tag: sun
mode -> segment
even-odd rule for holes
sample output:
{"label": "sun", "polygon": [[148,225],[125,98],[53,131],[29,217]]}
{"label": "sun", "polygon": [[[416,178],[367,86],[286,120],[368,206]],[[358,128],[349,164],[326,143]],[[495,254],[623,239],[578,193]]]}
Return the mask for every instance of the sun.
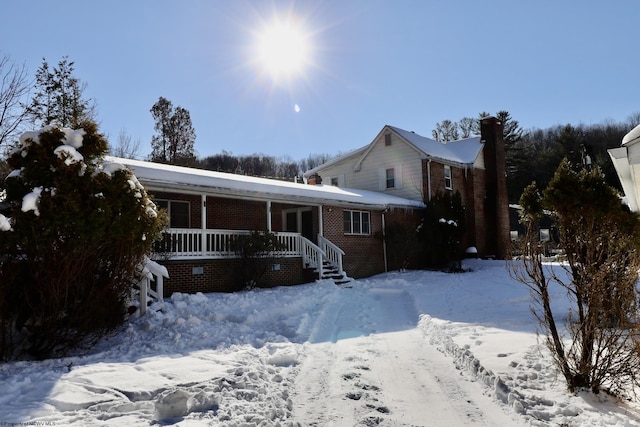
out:
{"label": "sun", "polygon": [[301,27],[297,26],[293,23],[276,21],[267,26],[258,34],[257,47],[257,62],[264,70],[276,80],[283,78],[290,78],[303,73],[310,60],[310,55],[309,36]]}

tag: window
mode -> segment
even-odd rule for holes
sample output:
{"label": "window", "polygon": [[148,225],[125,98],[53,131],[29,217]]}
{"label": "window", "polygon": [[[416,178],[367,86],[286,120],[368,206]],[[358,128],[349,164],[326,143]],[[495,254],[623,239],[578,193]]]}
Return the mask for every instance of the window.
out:
{"label": "window", "polygon": [[339,186],[339,181],[337,177],[331,177],[331,185],[333,186],[337,186],[335,187]]}
{"label": "window", "polygon": [[387,190],[398,190],[402,189],[402,164],[387,164],[383,166],[378,168],[378,183],[379,191],[383,192]]}
{"label": "window", "polygon": [[447,165],[444,165],[444,173],[445,189],[451,190],[452,188],[452,178],[451,167]]}
{"label": "window", "polygon": [[345,210],[343,214],[344,220],[344,234],[349,234],[370,235],[370,216],[369,212],[359,211],[355,211]]}
{"label": "window", "polygon": [[167,211],[169,216],[169,228],[189,228],[190,224],[190,203],[183,201],[155,200],[154,202],[159,209],[163,209]]}
{"label": "window", "polygon": [[386,189],[390,189],[395,188],[395,177],[394,168],[387,168],[386,171]]}
{"label": "window", "polygon": [[385,134],[385,146],[390,146],[392,144],[391,139],[391,134]]}

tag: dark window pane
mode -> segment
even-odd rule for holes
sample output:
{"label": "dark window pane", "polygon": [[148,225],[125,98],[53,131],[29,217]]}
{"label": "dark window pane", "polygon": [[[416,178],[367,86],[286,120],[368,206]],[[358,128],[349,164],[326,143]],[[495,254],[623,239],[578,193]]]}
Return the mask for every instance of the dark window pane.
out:
{"label": "dark window pane", "polygon": [[346,211],[346,209],[343,213],[344,227],[344,233],[349,234],[347,233],[351,233],[351,211]]}

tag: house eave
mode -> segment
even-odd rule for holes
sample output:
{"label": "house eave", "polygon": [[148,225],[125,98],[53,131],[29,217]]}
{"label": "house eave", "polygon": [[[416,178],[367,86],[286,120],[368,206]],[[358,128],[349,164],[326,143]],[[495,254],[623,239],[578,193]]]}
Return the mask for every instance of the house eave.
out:
{"label": "house eave", "polygon": [[170,182],[162,182],[140,179],[140,182],[147,188],[150,193],[157,192],[178,192],[182,194],[201,195],[224,198],[254,201],[268,201],[286,204],[296,204],[308,206],[331,206],[349,208],[355,208],[375,210],[398,209],[420,209],[425,206],[420,202],[409,204],[386,203],[382,204],[374,203],[361,203],[350,201],[319,197],[313,198],[301,196],[291,195],[286,196],[274,194],[266,194],[261,192],[245,191],[238,190],[230,191],[226,188],[197,185],[191,185],[187,186],[183,184]]}

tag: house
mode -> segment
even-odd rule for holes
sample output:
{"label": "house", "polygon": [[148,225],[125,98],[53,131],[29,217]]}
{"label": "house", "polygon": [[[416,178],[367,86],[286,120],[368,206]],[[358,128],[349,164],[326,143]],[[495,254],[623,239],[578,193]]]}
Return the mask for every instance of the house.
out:
{"label": "house", "polygon": [[503,125],[497,118],[489,117],[481,120],[481,136],[444,143],[389,125],[384,126],[371,143],[308,171],[303,176],[314,183],[319,179],[334,186],[361,189],[418,201],[430,200],[438,193],[459,192],[466,210],[466,221],[467,233],[464,244],[468,247],[476,247],[479,256],[505,258],[509,252],[510,230],[508,204],[506,189]]}
{"label": "house", "polygon": [[619,178],[625,195],[626,202],[632,212],[640,212],[640,124],[623,137],[621,147],[608,150],[609,153]]}
{"label": "house", "polygon": [[164,280],[164,294],[169,295],[174,292],[203,292],[230,291],[235,289],[234,273],[239,267],[239,261],[231,246],[234,237],[256,231],[272,231],[287,249],[277,253],[277,259],[263,278],[261,285],[286,285],[304,283],[319,278],[332,278],[338,282],[377,274],[386,271],[385,241],[378,237],[384,230],[386,221],[417,221],[419,211],[425,207],[420,199],[407,199],[393,194],[326,185],[297,183],[118,158],[109,158],[132,169],[158,206],[168,211],[170,223],[164,239],[156,245],[153,258],[167,268],[169,277]]}

